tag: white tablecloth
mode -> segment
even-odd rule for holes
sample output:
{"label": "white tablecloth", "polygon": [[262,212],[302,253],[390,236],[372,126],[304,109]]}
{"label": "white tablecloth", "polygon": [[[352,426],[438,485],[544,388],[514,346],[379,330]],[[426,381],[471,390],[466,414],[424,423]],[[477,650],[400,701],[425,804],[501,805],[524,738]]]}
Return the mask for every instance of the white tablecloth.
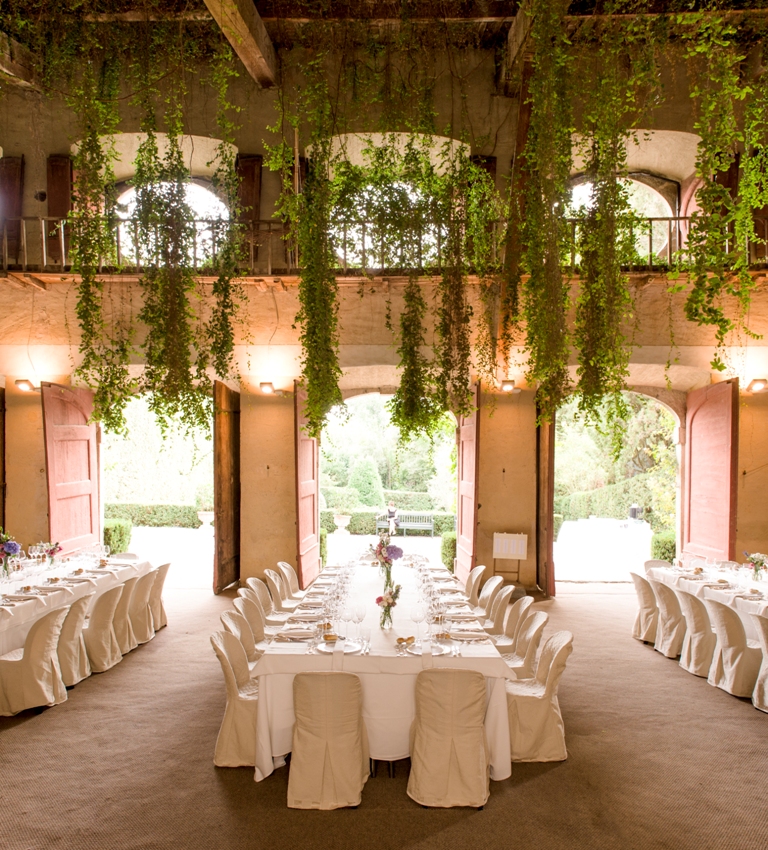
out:
{"label": "white tablecloth", "polygon": [[[350,592],[350,599],[365,601],[369,606],[363,626],[371,629],[371,654],[307,654],[307,643],[269,643],[254,672],[259,681],[257,732],[256,781],[264,779],[273,771],[274,763],[291,751],[294,720],[292,680],[297,672],[340,669],[360,676],[363,693],[363,717],[368,733],[371,758],[394,760],[409,757],[409,730],[415,714],[415,681],[419,671],[427,667],[453,667],[478,670],[486,676],[488,699],[485,725],[490,754],[492,780],[503,780],[511,775],[510,745],[505,680],[516,678],[492,644],[462,644],[461,657],[396,655],[395,639],[416,634],[416,627],[409,615],[417,600],[416,571],[396,565],[392,579],[403,586],[400,599],[393,612],[393,628],[385,632],[379,628],[379,610],[374,601],[382,592],[383,579],[376,567],[361,565],[356,569]],[[422,638],[426,633],[426,625],[421,625]],[[351,636],[355,635],[355,626],[350,626]]]}
{"label": "white tablecloth", "polygon": [[[17,603],[11,608],[0,608],[0,656],[24,646],[25,639],[32,625],[45,614],[58,607],[71,605],[75,600],[92,592],[96,594],[92,603],[101,594],[135,576],[142,576],[153,568],[149,562],[123,562],[110,564],[107,568],[95,570],[99,575],[81,574],[77,579],[88,578],[89,582],[81,582],[65,588],[57,588],[56,592],[48,592],[33,599]],[[28,581],[26,584],[43,586],[45,579],[54,576],[64,577],[73,570],[72,566],[65,564],[60,567],[43,573]]]}
{"label": "white tablecloth", "polygon": [[[768,600],[749,600],[749,589],[722,590],[712,586],[718,580],[710,578],[695,580],[676,571],[658,567],[649,569],[648,574],[650,578],[664,583],[673,588],[678,588],[702,599],[709,598],[729,606],[738,613],[744,626],[746,635],[749,640],[757,640],[756,630],[750,616],[751,613],[768,615]],[[768,584],[763,582],[750,582],[750,586],[762,592],[768,592]],[[734,581],[733,576],[723,573],[721,577]]]}

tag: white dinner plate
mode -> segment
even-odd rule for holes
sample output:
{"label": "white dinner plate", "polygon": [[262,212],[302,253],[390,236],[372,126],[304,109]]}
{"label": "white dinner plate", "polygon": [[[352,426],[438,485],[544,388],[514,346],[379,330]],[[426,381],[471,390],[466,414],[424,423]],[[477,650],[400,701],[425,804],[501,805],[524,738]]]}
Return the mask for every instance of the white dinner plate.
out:
{"label": "white dinner plate", "polygon": [[[432,656],[440,656],[445,654],[449,651],[448,648],[443,645],[433,643],[431,647],[432,651]],[[414,646],[409,646],[406,651],[412,655],[419,656],[423,656],[423,646],[416,647]]]}
{"label": "white dinner plate", "polygon": [[[344,645],[344,654],[352,654],[360,651],[360,644],[355,641],[346,641]],[[317,651],[327,654],[332,654],[334,651],[336,642],[323,642],[317,646]]]}

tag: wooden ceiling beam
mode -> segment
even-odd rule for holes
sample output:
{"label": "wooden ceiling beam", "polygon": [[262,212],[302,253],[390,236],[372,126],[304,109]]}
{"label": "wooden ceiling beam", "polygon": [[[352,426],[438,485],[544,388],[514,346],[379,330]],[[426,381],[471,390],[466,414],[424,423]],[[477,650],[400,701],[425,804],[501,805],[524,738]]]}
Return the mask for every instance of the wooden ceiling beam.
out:
{"label": "wooden ceiling beam", "polygon": [[278,77],[275,50],[263,22],[256,9],[253,0],[205,0],[206,6],[250,74],[264,89],[276,85]]}

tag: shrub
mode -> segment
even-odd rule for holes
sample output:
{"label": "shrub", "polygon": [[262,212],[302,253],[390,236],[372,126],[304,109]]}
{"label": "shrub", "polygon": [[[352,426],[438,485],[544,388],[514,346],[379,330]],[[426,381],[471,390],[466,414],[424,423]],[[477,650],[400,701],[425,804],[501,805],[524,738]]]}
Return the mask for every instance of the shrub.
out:
{"label": "shrub", "polygon": [[328,509],[334,511],[338,514],[350,514],[361,504],[360,499],[360,495],[356,489],[352,488],[332,487],[328,487],[321,490],[321,496],[324,495]]}
{"label": "shrub", "polygon": [[320,557],[322,566],[325,566],[327,562],[327,554],[328,546],[327,537],[328,533],[326,529],[321,527],[320,530],[319,540],[320,550]]}
{"label": "shrub", "polygon": [[349,487],[358,491],[360,500],[363,505],[380,508],[384,506],[384,493],[380,474],[376,463],[370,456],[358,458],[352,469],[349,478]]}
{"label": "shrub", "polygon": [[384,490],[384,497],[386,505],[390,501],[394,502],[397,509],[404,511],[416,511],[421,512],[433,510],[435,506],[431,495],[427,492],[413,491],[406,491]]}
{"label": "shrub", "polygon": [[359,510],[352,513],[348,529],[351,534],[366,535],[371,535],[376,534],[376,518],[379,512],[375,510]]}
{"label": "shrub", "polygon": [[326,531],[328,533],[333,533],[337,527],[334,519],[335,511],[331,510],[320,510],[320,523],[321,529]]}
{"label": "shrub", "polygon": [[129,550],[132,533],[132,524],[130,519],[113,519],[104,520],[103,537],[104,545],[109,546],[112,553],[118,553],[125,552]]}
{"label": "shrub", "polygon": [[199,528],[202,524],[197,516],[197,508],[192,505],[151,505],[109,503],[105,505],[105,519],[129,519],[134,526]]}
{"label": "shrub", "polygon": [[553,516],[553,532],[555,540],[556,540],[564,521],[564,516],[560,513],[555,513]]}
{"label": "shrub", "polygon": [[673,562],[676,557],[676,535],[674,531],[664,531],[653,535],[651,545],[652,558]]}
{"label": "shrub", "polygon": [[441,543],[441,559],[445,566],[452,572],[454,567],[454,560],[456,556],[457,540],[456,532],[452,531],[443,533]]}

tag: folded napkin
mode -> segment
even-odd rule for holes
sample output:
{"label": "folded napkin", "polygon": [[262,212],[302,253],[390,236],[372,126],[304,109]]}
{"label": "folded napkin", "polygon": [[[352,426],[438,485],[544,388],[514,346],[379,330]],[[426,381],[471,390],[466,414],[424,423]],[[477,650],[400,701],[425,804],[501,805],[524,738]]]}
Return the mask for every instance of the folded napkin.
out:
{"label": "folded napkin", "polygon": [[468,642],[482,640],[489,640],[488,635],[484,633],[462,632],[451,631],[450,636],[452,640]]}
{"label": "folded napkin", "polygon": [[73,593],[72,589],[65,584],[57,584],[55,585],[41,586],[36,588],[37,592],[42,594],[46,594],[55,592],[60,591],[65,591],[70,594]]}
{"label": "folded napkin", "polygon": [[40,602],[44,602],[41,596],[37,594],[33,594],[10,594],[5,597],[8,600],[15,602],[21,602],[31,600],[35,600]]}
{"label": "folded napkin", "polygon": [[323,614],[318,612],[319,613],[302,612],[300,611],[295,613],[289,618],[288,622],[317,622],[323,618]]}
{"label": "folded napkin", "polygon": [[66,579],[67,583],[74,584],[86,583],[91,584],[95,584],[92,578],[80,576],[71,576]]}
{"label": "folded napkin", "polygon": [[471,612],[452,612],[449,616],[451,620],[458,621],[456,620],[465,621],[478,621],[477,615]]}
{"label": "folded napkin", "polygon": [[275,635],[275,641],[285,641],[306,640],[311,639],[314,635],[314,629],[304,629],[296,627],[298,628],[287,628]]}
{"label": "folded napkin", "polygon": [[466,598],[448,598],[440,601],[449,606],[466,606],[467,602]]}
{"label": "folded napkin", "polygon": [[324,605],[323,601],[319,600],[307,600],[305,596],[305,599],[302,603],[297,610],[297,613],[301,613],[301,609],[322,609]]}

